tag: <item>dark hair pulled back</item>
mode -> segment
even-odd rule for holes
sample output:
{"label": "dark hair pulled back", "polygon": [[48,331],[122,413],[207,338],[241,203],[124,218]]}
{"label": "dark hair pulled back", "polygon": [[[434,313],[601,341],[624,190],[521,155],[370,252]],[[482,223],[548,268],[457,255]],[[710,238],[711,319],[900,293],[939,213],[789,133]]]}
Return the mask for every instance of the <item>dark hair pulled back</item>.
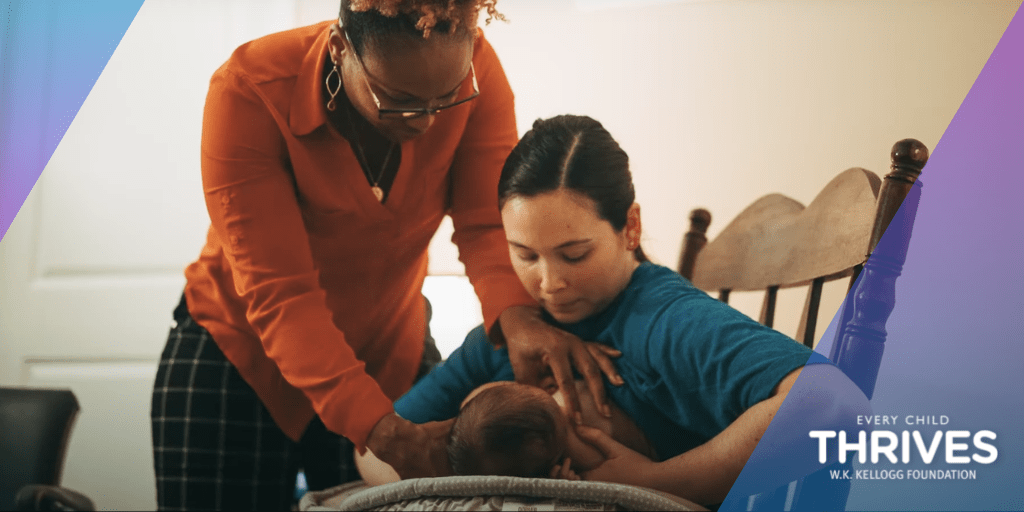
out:
{"label": "dark hair pulled back", "polygon": [[[499,208],[503,208],[506,202],[513,197],[531,197],[562,189],[577,193],[592,200],[600,218],[609,222],[617,233],[626,227],[628,210],[635,203],[635,192],[629,167],[628,156],[601,123],[587,116],[561,115],[547,119],[538,119],[511,152],[502,170],[498,188]],[[643,262],[648,259],[638,246],[635,252],[637,260]]]}

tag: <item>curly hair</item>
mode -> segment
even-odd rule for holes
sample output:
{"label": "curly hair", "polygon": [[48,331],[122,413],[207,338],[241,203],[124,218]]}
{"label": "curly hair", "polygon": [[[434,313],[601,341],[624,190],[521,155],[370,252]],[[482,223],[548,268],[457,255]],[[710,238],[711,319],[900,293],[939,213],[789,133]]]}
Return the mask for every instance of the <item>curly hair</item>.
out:
{"label": "curly hair", "polygon": [[433,31],[450,34],[461,28],[472,34],[481,10],[486,10],[488,16],[485,21],[488,25],[494,19],[505,21],[505,17],[495,9],[497,0],[342,0],[339,17],[356,47],[356,51],[361,54],[367,39],[378,42],[386,35],[397,33],[417,34],[427,39]]}

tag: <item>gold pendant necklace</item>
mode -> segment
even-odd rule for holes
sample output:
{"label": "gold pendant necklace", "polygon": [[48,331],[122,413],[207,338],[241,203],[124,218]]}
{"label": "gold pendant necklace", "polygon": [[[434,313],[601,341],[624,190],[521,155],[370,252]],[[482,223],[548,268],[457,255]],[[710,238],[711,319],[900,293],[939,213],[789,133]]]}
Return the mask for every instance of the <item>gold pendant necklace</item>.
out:
{"label": "gold pendant necklace", "polygon": [[[391,142],[380,171],[375,179],[369,176],[372,182],[371,191],[379,202],[383,202],[384,197],[384,193],[382,189],[379,185],[380,180],[382,179],[383,175],[386,170],[394,151],[395,143]],[[368,160],[367,162],[366,168],[369,169]],[[363,152],[360,144],[360,153]],[[363,160],[366,160],[365,155],[363,155]]]}
{"label": "gold pendant necklace", "polygon": [[345,106],[344,111],[348,124],[352,131],[353,143],[351,143],[356,149],[356,155],[360,165],[371,185],[371,191],[377,200],[382,203],[384,199],[384,190],[378,185],[387,169],[397,144],[393,141],[390,141],[389,147],[382,164],[380,170],[375,178],[371,175],[369,162],[365,154],[358,131],[353,120],[349,110],[351,107]]}

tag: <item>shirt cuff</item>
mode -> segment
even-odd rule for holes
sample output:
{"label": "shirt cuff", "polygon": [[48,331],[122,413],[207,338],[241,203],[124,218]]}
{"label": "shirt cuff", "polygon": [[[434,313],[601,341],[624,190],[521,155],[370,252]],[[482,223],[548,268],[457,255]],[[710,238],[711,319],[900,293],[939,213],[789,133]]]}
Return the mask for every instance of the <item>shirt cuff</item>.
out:
{"label": "shirt cuff", "polygon": [[393,403],[381,390],[376,381],[368,375],[364,375],[354,382],[350,382],[347,387],[350,391],[325,406],[320,413],[321,420],[327,429],[344,436],[351,441],[359,452],[363,453],[370,433],[379,421],[385,416],[394,412]]}

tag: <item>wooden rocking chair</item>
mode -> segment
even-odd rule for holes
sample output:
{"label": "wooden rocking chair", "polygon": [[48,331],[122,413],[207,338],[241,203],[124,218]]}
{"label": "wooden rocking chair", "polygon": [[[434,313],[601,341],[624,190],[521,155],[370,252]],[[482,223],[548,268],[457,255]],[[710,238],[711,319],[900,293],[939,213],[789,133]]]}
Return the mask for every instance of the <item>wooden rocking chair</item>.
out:
{"label": "wooden rocking chair", "polygon": [[[873,394],[886,340],[885,324],[895,304],[895,282],[903,269],[920,195],[919,176],[928,158],[928,149],[919,141],[907,139],[897,142],[891,150],[891,172],[882,180],[870,171],[854,167],[836,176],[807,207],[778,193],[764,196],[742,211],[712,242],[707,241],[706,232],[712,216],[704,208],[691,211],[689,232],[685,236],[677,271],[704,291],[717,292],[720,300],[728,302],[731,291],[765,291],[758,322],[773,326],[779,289],[803,286],[809,287],[795,339],[813,349],[817,317],[824,283],[849,278],[847,299],[839,313],[836,335],[828,357],[855,382],[870,400]],[[828,472],[831,466],[781,488],[750,497],[747,510],[844,509],[849,492],[849,481],[830,480]],[[816,493],[801,493],[810,485]]]}
{"label": "wooden rocking chair", "polygon": [[[778,290],[808,285],[808,292],[799,325],[797,340],[813,348],[818,311],[824,282],[850,278],[849,289],[858,286],[843,314],[830,358],[855,380],[868,397],[872,395],[886,335],[884,325],[894,305],[896,280],[903,266],[920,195],[920,185],[917,180],[928,158],[928,149],[916,140],[906,139],[895,143],[891,153],[892,169],[882,182],[873,172],[858,168],[847,169],[832,180],[806,208],[798,202],[780,194],[771,194],[760,198],[742,212],[710,244],[705,236],[712,217],[705,209],[692,210],[690,230],[685,236],[677,271],[701,289],[717,292],[720,300],[727,302],[732,291],[766,291],[758,322],[773,326]],[[884,253],[874,254],[883,235],[891,225],[894,231]],[[860,379],[853,378],[874,368]],[[895,218],[903,205],[900,219]]]}

